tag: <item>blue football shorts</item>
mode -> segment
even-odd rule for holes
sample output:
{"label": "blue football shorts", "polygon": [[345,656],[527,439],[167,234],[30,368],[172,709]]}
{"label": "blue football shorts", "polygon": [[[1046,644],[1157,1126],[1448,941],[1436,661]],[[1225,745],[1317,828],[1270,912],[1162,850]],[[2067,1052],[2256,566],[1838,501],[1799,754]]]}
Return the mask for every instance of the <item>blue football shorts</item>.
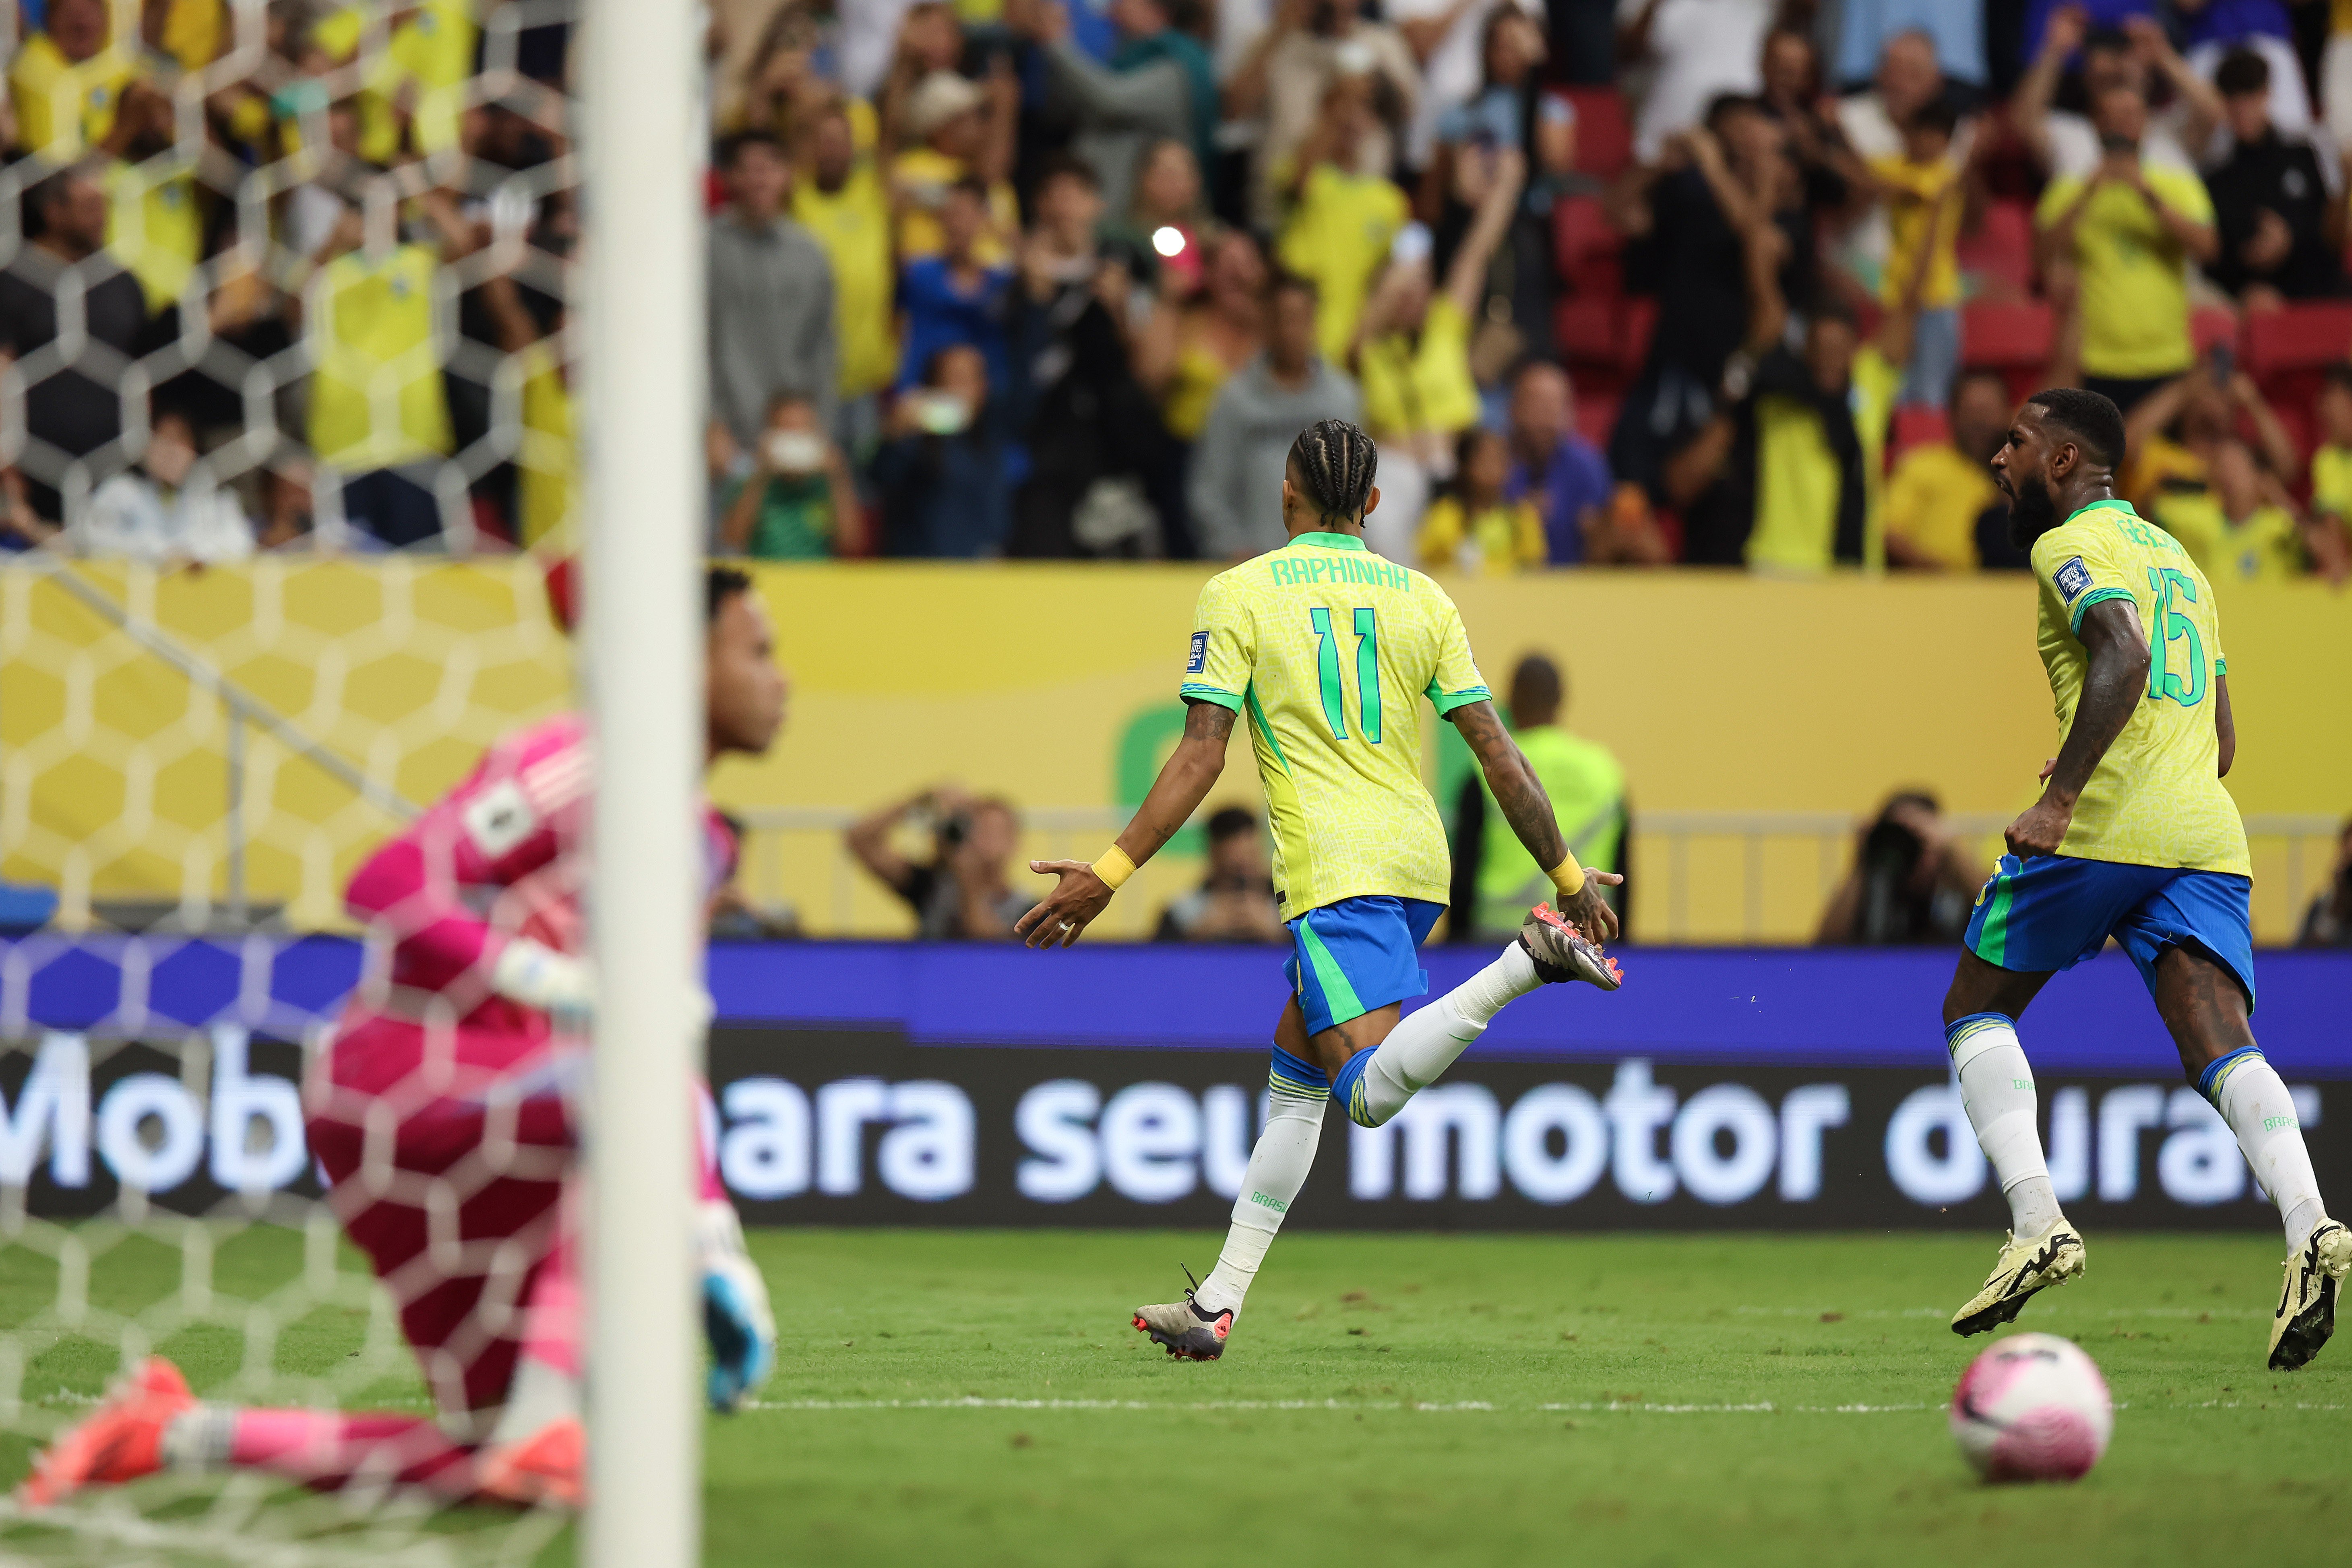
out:
{"label": "blue football shorts", "polygon": [[2255,994],[2250,931],[2250,879],[2240,875],[2053,856],[2022,859],[2005,854],[1977,901],[1965,938],[1968,949],[1990,963],[2017,973],[2062,971],[2095,955],[2111,935],[2126,951],[2152,990],[2155,964],[2166,947],[2179,947],[2205,956],[2231,973],[2246,994],[2251,1013]]}
{"label": "blue football shorts", "polygon": [[1445,910],[1436,902],[1388,896],[1347,898],[1312,910],[1288,923],[1294,951],[1284,965],[1286,976],[1299,999],[1310,1037],[1388,1005],[1427,994],[1429,975],[1419,964],[1417,950]]}

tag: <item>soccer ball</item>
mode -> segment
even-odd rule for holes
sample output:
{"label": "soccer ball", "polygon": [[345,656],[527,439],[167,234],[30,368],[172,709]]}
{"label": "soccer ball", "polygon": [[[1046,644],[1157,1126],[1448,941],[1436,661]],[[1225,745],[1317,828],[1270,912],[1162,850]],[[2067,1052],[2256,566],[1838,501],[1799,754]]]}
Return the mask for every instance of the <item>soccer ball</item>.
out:
{"label": "soccer ball", "polygon": [[2105,1451],[2112,1431],[2113,1413],[2108,1388],[2092,1359],[2071,1341],[2049,1334],[2025,1333],[2000,1340],[1972,1361],[1955,1389],[1950,1410],[1950,1428],[1964,1455],[1980,1474],[1990,1480],[2074,1480],[2088,1472]]}

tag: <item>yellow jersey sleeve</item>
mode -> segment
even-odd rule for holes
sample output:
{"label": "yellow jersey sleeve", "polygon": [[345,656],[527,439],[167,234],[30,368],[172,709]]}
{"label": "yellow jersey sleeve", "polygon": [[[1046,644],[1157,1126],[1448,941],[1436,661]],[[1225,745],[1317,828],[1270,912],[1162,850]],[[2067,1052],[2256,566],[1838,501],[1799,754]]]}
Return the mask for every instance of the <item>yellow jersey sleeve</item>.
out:
{"label": "yellow jersey sleeve", "polygon": [[1476,666],[1458,611],[1450,598],[1431,584],[1432,592],[1438,594],[1436,668],[1424,692],[1440,716],[1472,702],[1491,700],[1491,693]]}
{"label": "yellow jersey sleeve", "polygon": [[1227,574],[1222,574],[1205,584],[1198,601],[1180,696],[1187,700],[1211,702],[1233,710],[1240,710],[1249,688],[1257,651],[1254,618]]}
{"label": "yellow jersey sleeve", "polygon": [[2066,611],[2069,631],[2078,637],[2084,616],[2093,605],[2114,598],[2137,603],[2127,572],[2130,565],[2113,531],[2071,521],[2044,533],[2033,545],[2031,556],[2032,570]]}

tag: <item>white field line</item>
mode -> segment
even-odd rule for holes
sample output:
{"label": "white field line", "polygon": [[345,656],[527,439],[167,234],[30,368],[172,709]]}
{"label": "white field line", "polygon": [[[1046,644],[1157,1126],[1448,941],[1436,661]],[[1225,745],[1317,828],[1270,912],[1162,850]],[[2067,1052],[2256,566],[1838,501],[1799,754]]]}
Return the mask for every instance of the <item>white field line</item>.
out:
{"label": "white field line", "polygon": [[[2095,1310],[2070,1307],[2062,1300],[2035,1302],[2038,1316],[2102,1317],[2110,1319],[2151,1318],[2195,1321],[2252,1319],[2270,1321],[2273,1312],[2261,1308],[2213,1308],[2177,1307],[2111,1308]],[[1738,1315],[1817,1320],[1826,1317],[1856,1321],[1900,1318],[1947,1318],[1950,1310],[1938,1307],[1918,1307],[1899,1310],[1875,1309],[1849,1310],[1832,1307],[1772,1307],[1744,1305],[1732,1309]]]}
{"label": "white field line", "polygon": [[[1516,1415],[1565,1413],[1648,1415],[1866,1415],[1916,1414],[1946,1409],[1944,1403],[1790,1405],[1773,1403],[1680,1404],[1620,1401],[1552,1402],[1528,1406],[1499,1405],[1488,1401],[1213,1400],[1190,1401],[1024,1397],[969,1397],[855,1400],[797,1399],[745,1402],[744,1410],[780,1413],[964,1410],[1190,1413],[1311,1411],[1346,1413],[1370,1412],[1461,1413]],[[2205,1401],[2159,1405],[2116,1404],[2116,1410],[2184,1410],[2252,1408],[2336,1413],[2348,1407],[2338,1404],[2264,1405],[2259,1401]]]}

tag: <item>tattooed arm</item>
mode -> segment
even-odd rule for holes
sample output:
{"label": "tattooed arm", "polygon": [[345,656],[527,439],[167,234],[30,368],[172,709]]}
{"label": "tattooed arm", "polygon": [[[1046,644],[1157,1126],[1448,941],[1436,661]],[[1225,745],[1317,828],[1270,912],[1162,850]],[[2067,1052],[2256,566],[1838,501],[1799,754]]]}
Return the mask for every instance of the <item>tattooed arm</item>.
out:
{"label": "tattooed arm", "polygon": [[[1221,774],[1234,719],[1234,711],[1211,701],[1191,700],[1183,735],[1116,846],[1139,867],[1151,857],[1192,817]],[[1015,923],[1015,931],[1031,946],[1068,946],[1109,901],[1113,891],[1094,871],[1089,861],[1031,861],[1032,871],[1059,876],[1055,889]]]}
{"label": "tattooed arm", "polygon": [[[1567,858],[1568,851],[1545,788],[1488,700],[1458,707],[1447,715],[1474,753],[1504,818],[1540,868],[1557,867]],[[1621,875],[1587,869],[1580,891],[1559,898],[1559,911],[1597,942],[1615,938],[1619,929],[1616,915],[1601,895],[1601,887],[1622,882]]]}

